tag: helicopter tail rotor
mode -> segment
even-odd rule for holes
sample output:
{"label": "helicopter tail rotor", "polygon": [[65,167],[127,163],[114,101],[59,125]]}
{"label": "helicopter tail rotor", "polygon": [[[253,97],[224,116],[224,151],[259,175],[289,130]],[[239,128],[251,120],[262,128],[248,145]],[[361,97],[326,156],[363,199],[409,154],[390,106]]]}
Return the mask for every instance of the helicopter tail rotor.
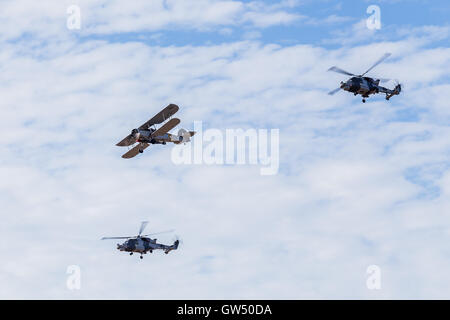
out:
{"label": "helicopter tail rotor", "polygon": [[396,95],[400,94],[400,93],[402,89],[402,83],[401,85],[398,79],[394,79],[395,84],[395,88],[393,90],[395,95],[396,93]]}
{"label": "helicopter tail rotor", "polygon": [[180,245],[184,244],[183,243],[182,239],[177,235],[175,235],[174,239],[174,241],[173,246],[175,251],[179,246]]}
{"label": "helicopter tail rotor", "polygon": [[386,94],[386,100],[389,100],[392,96],[397,95],[399,95],[401,91],[402,87],[402,85],[396,79],[396,85],[394,89],[392,90],[388,90],[388,92]]}
{"label": "helicopter tail rotor", "polygon": [[181,243],[181,242],[177,235],[175,238],[175,240],[171,246],[166,246],[164,253],[167,254],[173,250],[177,250],[179,246]]}

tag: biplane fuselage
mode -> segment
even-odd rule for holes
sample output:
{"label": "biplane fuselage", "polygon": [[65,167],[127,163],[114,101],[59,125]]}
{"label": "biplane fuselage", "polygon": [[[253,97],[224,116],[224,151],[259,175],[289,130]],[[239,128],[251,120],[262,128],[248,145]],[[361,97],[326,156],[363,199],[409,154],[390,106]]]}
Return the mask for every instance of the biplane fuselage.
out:
{"label": "biplane fuselage", "polygon": [[176,139],[170,138],[175,136],[172,135],[167,133],[165,134],[152,137],[152,133],[156,130],[152,128],[149,129],[138,129],[138,130],[136,134],[136,142],[142,143],[157,144],[164,144],[167,142],[181,142],[182,138],[183,137],[176,137]]}

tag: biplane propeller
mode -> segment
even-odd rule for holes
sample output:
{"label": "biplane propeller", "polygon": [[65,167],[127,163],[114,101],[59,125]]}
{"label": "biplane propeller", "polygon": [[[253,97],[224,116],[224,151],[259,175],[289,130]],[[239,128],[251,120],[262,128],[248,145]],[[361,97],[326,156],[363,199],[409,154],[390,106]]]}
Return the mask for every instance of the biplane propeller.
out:
{"label": "biplane propeller", "polygon": [[[134,157],[138,154],[143,152],[150,144],[161,144],[165,145],[167,142],[171,142],[175,144],[185,143],[190,141],[190,138],[196,133],[193,131],[188,131],[184,129],[180,129],[177,135],[168,133],[181,122],[178,118],[171,118],[180,108],[174,104],[170,104],[149,120],[139,127],[132,130],[130,134],[118,143],[115,145],[125,147],[133,146],[129,151],[122,156],[122,158],[129,159]],[[160,128],[156,129],[156,125],[164,123]]]}

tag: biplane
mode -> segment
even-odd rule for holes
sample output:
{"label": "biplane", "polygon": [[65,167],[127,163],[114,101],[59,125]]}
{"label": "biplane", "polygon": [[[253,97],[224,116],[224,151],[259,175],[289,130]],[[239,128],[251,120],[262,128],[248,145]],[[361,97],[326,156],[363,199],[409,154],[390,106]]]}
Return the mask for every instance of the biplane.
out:
{"label": "biplane", "polygon": [[[149,120],[139,127],[131,131],[131,133],[116,145],[123,147],[133,147],[121,157],[123,158],[128,159],[135,157],[138,154],[143,152],[150,144],[159,144],[166,145],[166,143],[171,142],[175,144],[185,143],[190,141],[190,138],[196,133],[193,131],[188,131],[184,129],[180,129],[177,135],[171,134],[168,132],[176,127],[181,121],[177,118],[171,118],[179,109],[178,105],[170,104]],[[157,129],[156,125],[164,123],[162,126]]]}

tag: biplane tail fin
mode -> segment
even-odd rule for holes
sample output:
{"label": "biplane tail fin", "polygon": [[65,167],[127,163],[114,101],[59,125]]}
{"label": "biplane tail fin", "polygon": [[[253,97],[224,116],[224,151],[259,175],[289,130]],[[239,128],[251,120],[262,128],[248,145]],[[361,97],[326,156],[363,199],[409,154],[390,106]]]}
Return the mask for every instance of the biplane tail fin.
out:
{"label": "biplane tail fin", "polygon": [[190,142],[192,136],[194,136],[196,132],[194,131],[188,131],[184,129],[180,129],[177,134],[177,138],[176,136],[177,141],[174,141],[175,144],[185,143]]}

